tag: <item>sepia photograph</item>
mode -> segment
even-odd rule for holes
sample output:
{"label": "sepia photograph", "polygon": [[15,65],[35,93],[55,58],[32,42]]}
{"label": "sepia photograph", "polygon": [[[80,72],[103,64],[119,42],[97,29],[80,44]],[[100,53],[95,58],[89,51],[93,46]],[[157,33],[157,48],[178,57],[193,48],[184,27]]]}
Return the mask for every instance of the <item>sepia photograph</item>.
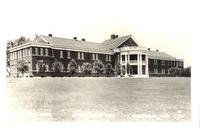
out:
{"label": "sepia photograph", "polygon": [[[160,127],[167,127],[166,123],[179,124],[183,127],[190,125],[192,121],[191,61],[192,39],[191,27],[189,26],[190,10],[186,8],[191,4],[188,0],[167,1],[151,0],[80,0],[32,0],[28,1],[24,0],[9,0],[3,3],[4,8],[11,9],[1,14],[5,19],[2,24],[3,31],[5,32],[1,33],[2,53],[6,53],[3,64],[6,70],[3,76],[6,80],[5,91],[5,116],[8,128],[13,128],[22,127],[23,124],[32,123],[37,124],[46,123],[52,127],[60,127],[53,124],[61,123],[63,126],[74,127],[77,125],[86,124],[103,124],[124,123],[130,126],[145,125],[145,124],[158,123]],[[39,125],[35,126],[30,124],[25,127],[44,127]]]}

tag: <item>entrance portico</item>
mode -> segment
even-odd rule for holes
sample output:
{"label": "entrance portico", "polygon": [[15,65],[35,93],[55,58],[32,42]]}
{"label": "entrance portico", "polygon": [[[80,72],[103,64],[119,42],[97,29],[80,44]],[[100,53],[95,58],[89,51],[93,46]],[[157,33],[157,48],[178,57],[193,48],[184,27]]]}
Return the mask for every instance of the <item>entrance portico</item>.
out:
{"label": "entrance portico", "polygon": [[123,47],[119,49],[118,49],[120,53],[120,62],[121,68],[124,72],[124,76],[127,77],[131,76],[134,77],[149,77],[148,68],[148,56],[145,52],[146,48],[138,47]]}

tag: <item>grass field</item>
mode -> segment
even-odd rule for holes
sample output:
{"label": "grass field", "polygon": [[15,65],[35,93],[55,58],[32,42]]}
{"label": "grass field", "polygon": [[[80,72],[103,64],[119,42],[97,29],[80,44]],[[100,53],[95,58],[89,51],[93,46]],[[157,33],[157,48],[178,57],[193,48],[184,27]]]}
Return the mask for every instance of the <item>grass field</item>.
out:
{"label": "grass field", "polygon": [[190,78],[145,78],[141,79],[125,78],[67,78],[63,78],[14,78],[16,79],[8,78],[7,81],[7,89],[8,113],[9,119],[13,120],[56,121],[96,121],[121,121],[174,121],[191,121],[191,91]]}

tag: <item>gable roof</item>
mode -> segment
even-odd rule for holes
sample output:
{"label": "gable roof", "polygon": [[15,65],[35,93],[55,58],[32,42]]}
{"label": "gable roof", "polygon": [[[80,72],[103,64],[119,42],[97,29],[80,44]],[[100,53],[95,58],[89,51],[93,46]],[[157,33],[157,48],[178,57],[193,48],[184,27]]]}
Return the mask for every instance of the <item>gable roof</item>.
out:
{"label": "gable roof", "polygon": [[60,47],[65,48],[71,50],[69,49],[80,51],[88,52],[92,52],[106,54],[113,54],[113,51],[109,49],[109,48],[104,45],[101,44],[103,43],[97,43],[93,42],[85,41],[70,39],[63,38],[57,37],[53,37],[42,35],[40,35],[42,38],[49,42],[49,44],[53,46],[54,47]]}
{"label": "gable roof", "polygon": [[119,38],[105,40],[102,44],[111,49],[117,48],[117,47],[123,43],[128,39],[131,38],[132,35],[125,35],[127,36],[117,37]]}

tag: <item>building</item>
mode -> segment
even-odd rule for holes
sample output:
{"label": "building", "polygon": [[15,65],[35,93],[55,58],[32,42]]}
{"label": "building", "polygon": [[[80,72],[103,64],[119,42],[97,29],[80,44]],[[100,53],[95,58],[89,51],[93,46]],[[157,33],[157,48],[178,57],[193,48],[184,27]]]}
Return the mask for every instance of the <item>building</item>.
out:
{"label": "building", "polygon": [[78,65],[82,65],[83,62],[87,62],[91,63],[96,60],[101,60],[105,64],[110,63],[114,67],[119,63],[122,69],[124,69],[124,76],[142,77],[157,76],[163,76],[168,74],[168,70],[172,67],[176,67],[183,68],[183,60],[175,58],[166,53],[158,51],[159,50],[154,51],[149,48],[141,47],[133,39],[132,35],[128,35],[120,37],[117,35],[112,34],[110,39],[106,40],[101,43],[90,42],[85,39],[78,40],[76,36],[72,39],[69,39],[57,37],[53,37],[51,33],[47,36],[43,35],[36,35],[33,41],[29,41],[12,47],[9,49],[10,63],[10,67],[11,77],[17,77],[21,75],[17,68],[17,64],[21,59],[26,63],[28,67],[28,71],[23,74],[25,76],[41,76],[39,69],[41,65],[45,66],[45,76],[51,76],[52,70],[52,65],[56,60],[62,65],[61,72],[65,74],[67,71],[67,66],[71,59],[75,59]]}

